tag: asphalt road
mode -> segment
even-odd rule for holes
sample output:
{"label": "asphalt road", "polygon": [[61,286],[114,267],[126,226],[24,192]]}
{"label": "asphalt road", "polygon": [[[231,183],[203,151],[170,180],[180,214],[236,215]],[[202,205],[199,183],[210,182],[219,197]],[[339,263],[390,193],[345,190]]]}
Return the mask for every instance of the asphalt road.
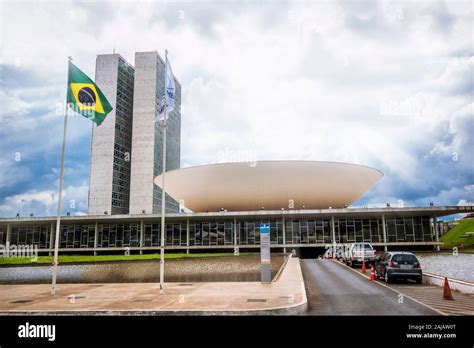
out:
{"label": "asphalt road", "polygon": [[307,314],[314,315],[440,315],[436,312],[404,296],[401,304],[399,294],[365,278],[341,264],[328,259],[301,259],[301,264],[309,305]]}

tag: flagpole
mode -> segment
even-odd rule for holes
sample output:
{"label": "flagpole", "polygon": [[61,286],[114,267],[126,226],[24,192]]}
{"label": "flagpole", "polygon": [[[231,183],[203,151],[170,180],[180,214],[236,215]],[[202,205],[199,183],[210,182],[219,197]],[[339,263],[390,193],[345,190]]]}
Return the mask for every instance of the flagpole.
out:
{"label": "flagpole", "polygon": [[[56,285],[58,269],[58,250],[59,246],[60,224],[61,212],[62,190],[63,185],[64,165],[65,150],[67,129],[68,111],[67,100],[65,106],[65,111],[62,148],[61,157],[60,171],[59,186],[58,201],[57,210],[56,229],[55,240],[54,259],[52,280],[51,293],[54,296],[56,292]],[[69,61],[73,61],[71,57],[68,57]]]}
{"label": "flagpole", "polygon": [[165,200],[166,196],[165,191],[165,183],[166,161],[166,147],[167,119],[166,86],[166,73],[167,55],[169,51],[165,50],[165,68],[164,91],[164,109],[163,132],[162,159],[162,183],[161,187],[162,191],[161,208],[161,223],[160,264],[160,294],[164,294],[164,265],[165,261],[164,258],[165,248],[164,250],[165,242]]}

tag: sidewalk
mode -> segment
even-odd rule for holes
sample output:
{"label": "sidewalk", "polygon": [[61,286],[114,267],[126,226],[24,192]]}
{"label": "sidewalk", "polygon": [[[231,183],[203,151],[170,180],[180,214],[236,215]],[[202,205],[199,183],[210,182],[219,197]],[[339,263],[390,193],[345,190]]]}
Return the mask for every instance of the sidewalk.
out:
{"label": "sidewalk", "polygon": [[255,314],[259,315],[274,314],[297,314],[306,311],[307,301],[299,259],[290,258],[278,279],[271,284],[262,284],[258,282],[219,282],[197,283],[165,283],[165,295],[159,295],[159,284],[155,283],[76,284],[59,284],[55,296],[50,295],[50,285],[45,284],[23,285],[0,285],[0,314],[81,314],[162,315],[172,314],[187,315],[210,315]]}

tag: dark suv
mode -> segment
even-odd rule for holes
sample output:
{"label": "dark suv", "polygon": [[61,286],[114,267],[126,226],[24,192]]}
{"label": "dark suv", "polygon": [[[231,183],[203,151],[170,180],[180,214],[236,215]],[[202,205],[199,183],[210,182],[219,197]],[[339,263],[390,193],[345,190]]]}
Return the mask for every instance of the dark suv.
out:
{"label": "dark suv", "polygon": [[420,264],[415,255],[409,252],[392,252],[385,252],[376,260],[375,267],[375,273],[377,280],[382,278],[388,283],[396,279],[414,279],[419,285],[422,281],[422,272]]}

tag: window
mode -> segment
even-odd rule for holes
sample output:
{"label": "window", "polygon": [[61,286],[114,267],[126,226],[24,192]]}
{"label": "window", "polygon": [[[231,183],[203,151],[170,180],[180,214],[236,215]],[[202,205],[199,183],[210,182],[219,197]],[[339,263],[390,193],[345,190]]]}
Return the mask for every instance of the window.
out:
{"label": "window", "polygon": [[397,254],[392,257],[392,261],[397,262],[407,262],[411,263],[418,262],[417,258],[413,255],[409,254]]}

